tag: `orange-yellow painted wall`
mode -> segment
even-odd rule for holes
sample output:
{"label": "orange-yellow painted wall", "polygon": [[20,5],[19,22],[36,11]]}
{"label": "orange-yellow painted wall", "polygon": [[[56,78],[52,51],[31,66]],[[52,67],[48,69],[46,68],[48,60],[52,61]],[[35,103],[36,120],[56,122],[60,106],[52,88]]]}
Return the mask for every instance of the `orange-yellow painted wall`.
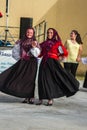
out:
{"label": "orange-yellow painted wall", "polygon": [[[47,24],[47,28],[49,27],[53,27],[57,29],[62,38],[63,42],[69,37],[69,34],[72,29],[77,29],[81,35],[83,39],[84,44],[86,44],[87,38],[85,35],[87,32],[87,0],[43,0],[8,0],[9,4],[9,14],[8,25],[11,26],[15,26],[19,27],[20,25],[20,17],[32,17],[33,19],[33,25],[35,25],[42,21],[42,20],[46,20]],[[0,0],[0,10],[3,14],[3,18],[0,18],[0,26],[5,26],[6,24],[6,12],[5,14],[6,8],[6,0]]]}
{"label": "orange-yellow painted wall", "polygon": [[83,55],[86,55],[87,53],[86,51],[87,47],[87,34],[86,36],[87,32],[87,1],[85,0],[58,0],[53,6],[52,5],[43,17],[42,17],[40,21],[44,20],[44,18],[47,22],[47,26],[49,27],[53,27],[57,29],[64,43],[66,39],[69,38],[70,31],[73,29],[79,30],[78,31],[81,35],[83,42],[84,43],[83,46],[84,52],[83,50]]}
{"label": "orange-yellow painted wall", "polygon": [[[86,55],[87,53],[86,49],[87,47],[87,34],[86,36],[87,30],[87,0],[43,0],[8,0],[9,2],[9,18],[8,22],[9,26],[15,26],[19,27],[20,25],[20,17],[32,17],[33,19],[33,24],[34,26],[40,22],[44,20],[47,22],[47,28],[52,27],[53,27],[57,29],[64,43],[65,41],[69,36],[70,31],[73,29],[77,29],[81,35],[82,39],[84,44],[83,45],[84,50],[83,55]],[[0,0],[0,10],[3,14],[3,16],[4,17],[0,18],[0,26],[5,26],[6,24],[6,12],[5,14],[6,6],[6,0]],[[3,28],[0,28],[0,32],[2,29]]]}
{"label": "orange-yellow painted wall", "polygon": [[[83,51],[82,55],[85,56],[87,56],[87,0],[8,0],[9,2],[9,15],[8,24],[9,26],[13,26],[20,27],[20,17],[32,17],[33,19],[33,24],[34,26],[38,24],[42,21],[45,20],[47,23],[47,28],[52,27],[56,29],[61,37],[63,42],[64,43],[69,36],[71,30],[74,29],[78,30],[81,35],[83,42]],[[6,8],[6,0],[0,0],[0,10],[3,14],[3,16],[4,17],[0,18],[0,26],[5,26],[6,24],[6,12],[5,14]],[[87,65],[82,65],[80,62],[80,66],[79,69],[78,69],[80,73],[84,70],[84,74],[87,67]],[[0,34],[2,30],[3,32],[3,28],[0,27]],[[16,31],[16,29],[14,33],[18,32]],[[13,31],[15,30],[10,30]]]}
{"label": "orange-yellow painted wall", "polygon": [[[41,0],[8,0],[9,10],[9,25],[16,26],[18,26],[19,25],[20,17],[33,17],[34,21],[34,25],[35,24],[44,16],[51,6],[52,6],[59,0],[43,0],[45,1]],[[6,0],[0,0],[0,10],[3,14],[4,15],[0,22],[0,24],[4,24],[3,25],[5,24],[4,20],[5,22],[5,17],[6,13],[5,15],[6,7]]]}

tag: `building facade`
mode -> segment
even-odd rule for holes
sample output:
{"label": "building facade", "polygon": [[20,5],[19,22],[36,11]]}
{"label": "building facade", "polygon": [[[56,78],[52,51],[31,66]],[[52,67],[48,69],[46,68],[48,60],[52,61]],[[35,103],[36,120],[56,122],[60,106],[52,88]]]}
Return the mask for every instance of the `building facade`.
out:
{"label": "building facade", "polygon": [[[2,33],[5,29],[5,28],[8,23],[9,30],[14,38],[15,38],[15,40],[19,38],[20,28],[20,21],[21,17],[28,18],[33,18],[33,26],[35,26],[44,21],[46,22],[46,29],[50,27],[56,28],[59,33],[63,42],[64,43],[69,36],[69,32],[70,33],[72,29],[76,29],[81,35],[83,42],[83,51],[82,56],[87,56],[87,6],[87,0],[43,0],[45,1],[41,0],[8,0],[8,17],[6,15],[6,0],[0,0],[0,12],[2,12],[3,16],[4,17],[0,18],[0,31],[1,35]],[[84,65],[80,64],[80,71],[81,73],[83,69],[85,73],[86,68]],[[7,17],[8,18],[8,22],[7,19]]]}

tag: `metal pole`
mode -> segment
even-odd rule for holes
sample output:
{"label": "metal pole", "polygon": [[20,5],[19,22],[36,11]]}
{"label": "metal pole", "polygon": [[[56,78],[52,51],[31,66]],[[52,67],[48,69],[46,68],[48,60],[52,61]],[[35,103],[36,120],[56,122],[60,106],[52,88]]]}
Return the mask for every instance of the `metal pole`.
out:
{"label": "metal pole", "polygon": [[7,41],[7,34],[9,30],[8,29],[8,21],[9,9],[9,0],[6,0],[6,23],[5,36],[5,44]]}
{"label": "metal pole", "polygon": [[15,44],[15,41],[13,37],[9,31],[8,27],[9,29],[8,22],[9,18],[8,20],[9,16],[8,18],[9,14],[9,0],[6,0],[6,24],[5,29],[3,35],[4,33],[5,39],[1,41],[5,44],[9,41],[7,40],[9,35],[9,38],[12,38],[12,42],[13,40]]}
{"label": "metal pole", "polygon": [[9,12],[9,0],[6,0],[6,13],[8,16]]}

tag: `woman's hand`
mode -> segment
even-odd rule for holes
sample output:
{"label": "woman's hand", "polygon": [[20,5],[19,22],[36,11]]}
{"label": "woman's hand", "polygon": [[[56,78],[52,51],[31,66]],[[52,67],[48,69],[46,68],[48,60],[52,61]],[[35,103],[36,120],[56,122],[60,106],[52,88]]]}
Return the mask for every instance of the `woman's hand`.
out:
{"label": "woman's hand", "polygon": [[76,61],[79,62],[81,61],[81,58],[79,57],[77,57]]}
{"label": "woman's hand", "polygon": [[37,46],[37,41],[33,41],[32,44],[32,46],[33,48]]}

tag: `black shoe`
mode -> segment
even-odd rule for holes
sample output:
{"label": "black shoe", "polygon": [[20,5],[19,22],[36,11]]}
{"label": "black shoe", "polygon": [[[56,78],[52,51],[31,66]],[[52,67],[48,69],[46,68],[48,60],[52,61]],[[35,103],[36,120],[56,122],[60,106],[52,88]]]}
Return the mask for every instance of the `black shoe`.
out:
{"label": "black shoe", "polygon": [[41,105],[43,103],[39,102],[37,103],[35,104],[37,105]]}

